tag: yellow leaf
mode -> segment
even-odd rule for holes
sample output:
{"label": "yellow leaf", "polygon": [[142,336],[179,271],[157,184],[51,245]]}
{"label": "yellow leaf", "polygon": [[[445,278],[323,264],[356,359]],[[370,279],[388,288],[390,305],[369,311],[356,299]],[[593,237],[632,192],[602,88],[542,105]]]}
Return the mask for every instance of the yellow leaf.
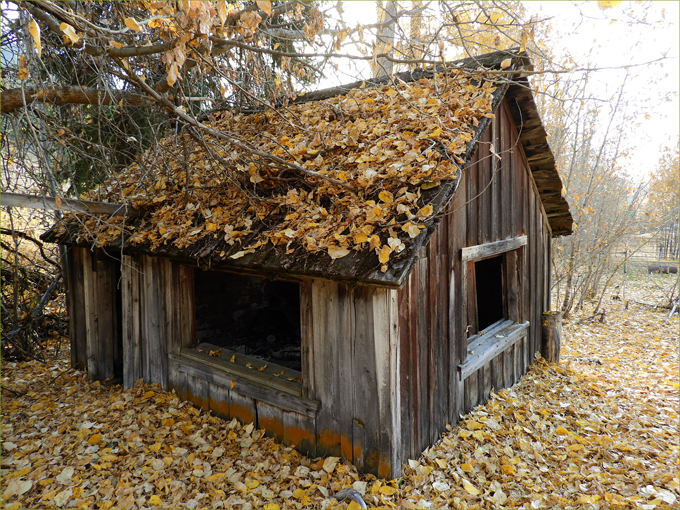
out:
{"label": "yellow leaf", "polygon": [[235,353],[230,359],[231,364],[232,363],[235,363],[236,359]]}
{"label": "yellow leaf", "polygon": [[213,231],[217,230],[217,225],[214,223],[208,223],[207,228],[208,231]]}
{"label": "yellow leaf", "polygon": [[380,247],[381,243],[380,239],[378,235],[375,234],[371,236],[369,246],[369,250],[373,250]]}
{"label": "yellow leaf", "polygon": [[420,234],[421,230],[418,226],[410,222],[406,222],[401,228],[404,232],[408,233],[410,238],[414,238],[416,237]]}
{"label": "yellow leaf", "polygon": [[359,510],[363,507],[360,504],[353,500],[352,500],[347,507],[347,510]]}
{"label": "yellow leaf", "polygon": [[98,444],[101,440],[101,436],[99,433],[95,433],[89,438],[88,443],[89,444]]}
{"label": "yellow leaf", "polygon": [[282,371],[280,372],[273,374],[275,377],[279,377],[282,376],[285,372],[286,371]]}
{"label": "yellow leaf", "polygon": [[161,505],[162,501],[160,497],[156,495],[154,495],[149,498],[148,503],[150,506],[157,507]]}
{"label": "yellow leaf", "polygon": [[235,386],[235,381],[233,380],[232,379],[230,383],[230,387],[232,390]]}
{"label": "yellow leaf", "polygon": [[353,235],[354,241],[357,244],[363,243],[368,241],[368,237],[365,233],[361,232]]}
{"label": "yellow leaf", "polygon": [[511,58],[507,58],[501,62],[500,66],[502,69],[506,69],[512,65],[512,60]]}
{"label": "yellow leaf", "polygon": [[384,245],[383,247],[376,251],[379,257],[379,261],[382,265],[383,264],[387,263],[389,260],[390,254],[392,250],[391,249],[388,245]]}
{"label": "yellow leaf", "polygon": [[305,490],[301,488],[297,488],[293,493],[293,497],[297,499],[299,499],[303,497],[306,493],[306,490]]}
{"label": "yellow leaf", "polygon": [[247,483],[246,484],[248,488],[253,489],[257,488],[260,484],[261,483],[257,480],[253,480]]}
{"label": "yellow leaf", "polygon": [[437,187],[441,184],[441,181],[425,181],[421,186],[422,189],[425,190]]}
{"label": "yellow leaf", "polygon": [[507,464],[503,464],[505,465],[501,465],[501,470],[504,474],[509,475],[513,475],[515,474],[515,470],[514,466]]}
{"label": "yellow leaf", "polygon": [[478,422],[474,420],[469,420],[466,424],[466,428],[470,430],[479,430],[479,429],[483,428],[483,424]]}
{"label": "yellow leaf", "polygon": [[130,29],[136,32],[140,32],[142,31],[142,27],[138,24],[136,20],[132,18],[125,18],[124,21],[125,25]]}
{"label": "yellow leaf", "polygon": [[621,1],[612,0],[610,1],[599,1],[597,2],[598,6],[601,10],[604,10],[615,7],[622,3]]}
{"label": "yellow leaf", "polygon": [[463,480],[463,486],[466,491],[470,494],[473,495],[477,495],[480,493],[478,489],[473,486],[469,481],[465,480]]}
{"label": "yellow leaf", "polygon": [[428,205],[420,209],[417,214],[419,217],[424,218],[431,216],[433,213],[433,207],[430,203]]}
{"label": "yellow leaf", "polygon": [[149,399],[155,395],[154,391],[148,391],[143,395],[142,399],[145,400]]}
{"label": "yellow leaf", "polygon": [[383,202],[388,204],[393,202],[394,200],[393,194],[389,192],[384,190],[379,193],[379,199]]}
{"label": "yellow leaf", "polygon": [[562,435],[567,435],[570,433],[562,426],[558,426],[555,431],[557,434]]}
{"label": "yellow leaf", "polygon": [[396,494],[398,491],[398,489],[391,486],[384,486],[379,489],[380,493],[384,495],[389,496]]}
{"label": "yellow leaf", "polygon": [[428,135],[428,137],[433,138],[439,137],[440,136],[442,131],[441,127],[438,127]]}
{"label": "yellow leaf", "polygon": [[77,44],[81,38],[77,34],[72,26],[66,23],[61,23],[60,29],[65,35],[68,39],[71,44]]}
{"label": "yellow leaf", "polygon": [[33,20],[28,23],[28,29],[30,34],[33,38],[36,50],[39,57],[41,56],[41,39],[40,28],[38,24]]}
{"label": "yellow leaf", "polygon": [[272,10],[271,5],[271,1],[269,0],[257,0],[256,2],[258,7],[264,11],[268,16],[271,16]]}
{"label": "yellow leaf", "polygon": [[464,472],[469,473],[473,472],[474,469],[472,465],[468,463],[465,463],[461,465],[461,470]]}
{"label": "yellow leaf", "polygon": [[350,252],[351,251],[344,247],[334,246],[329,246],[328,249],[328,254],[333,260],[344,257],[350,253]]}
{"label": "yellow leaf", "polygon": [[167,418],[163,420],[162,420],[161,424],[162,426],[171,427],[175,424],[175,420],[172,418]]}
{"label": "yellow leaf", "polygon": [[266,510],[280,510],[280,506],[277,504],[273,503],[269,503],[269,504],[264,505],[263,509]]}
{"label": "yellow leaf", "polygon": [[339,457],[329,457],[324,460],[323,467],[324,471],[328,473],[332,473],[335,469],[336,466],[339,461]]}

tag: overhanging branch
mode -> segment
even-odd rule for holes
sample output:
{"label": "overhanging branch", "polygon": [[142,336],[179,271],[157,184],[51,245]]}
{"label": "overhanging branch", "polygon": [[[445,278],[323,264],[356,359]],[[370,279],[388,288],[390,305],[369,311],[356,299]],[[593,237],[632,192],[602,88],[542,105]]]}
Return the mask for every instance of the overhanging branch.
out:
{"label": "overhanging branch", "polygon": [[[125,91],[108,92],[96,89],[74,86],[63,86],[61,87],[30,87],[23,89],[23,95],[21,88],[12,89],[2,92],[0,113],[5,114],[11,113],[34,102],[49,103],[57,105],[75,104],[109,105],[122,103],[126,106],[150,106],[156,102],[152,99],[146,96]],[[24,93],[26,102],[24,104]]]}

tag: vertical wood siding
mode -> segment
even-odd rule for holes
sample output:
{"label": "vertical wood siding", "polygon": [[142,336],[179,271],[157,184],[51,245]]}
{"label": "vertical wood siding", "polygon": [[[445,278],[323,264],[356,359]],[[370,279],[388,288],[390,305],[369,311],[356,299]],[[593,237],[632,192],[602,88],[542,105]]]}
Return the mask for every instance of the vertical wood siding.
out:
{"label": "vertical wood siding", "polygon": [[[398,291],[400,318],[401,426],[402,458],[415,457],[444,431],[447,423],[455,424],[460,416],[487,399],[491,391],[511,386],[524,374],[536,351],[540,349],[540,314],[549,308],[550,268],[550,231],[521,147],[517,144],[521,135],[515,128],[507,104],[503,103],[490,126],[479,142],[479,147],[441,221],[440,226],[430,239],[423,257],[416,264],[404,287]],[[467,326],[476,322],[474,272],[474,263],[462,263],[461,248],[526,235],[528,239],[527,245],[506,254],[504,281],[508,318],[518,322],[531,321],[527,336],[500,354],[460,383],[457,366],[467,359]]]}
{"label": "vertical wood siding", "polygon": [[[339,455],[353,461],[359,469],[388,477],[402,461],[399,452],[401,418],[398,398],[400,385],[398,319],[395,315],[398,311],[396,291],[369,287],[353,287],[335,282],[314,280],[309,287],[301,287],[310,293],[311,299],[303,297],[303,317],[308,316],[312,324],[304,325],[313,335],[302,339],[311,343],[308,349],[309,358],[303,378],[306,394],[322,403],[316,418],[316,455]],[[305,312],[307,305],[312,309]]]}
{"label": "vertical wood siding", "polygon": [[71,281],[74,292],[83,292],[73,297],[74,307],[72,321],[80,322],[73,334],[76,341],[77,359],[82,355],[83,343],[85,347],[85,365],[91,379],[104,380],[114,377],[116,364],[120,361],[120,350],[118,345],[120,340],[119,307],[117,293],[119,262],[102,251],[92,252],[82,248],[75,248],[76,259],[81,267],[72,276],[77,277],[82,273],[82,284]]}

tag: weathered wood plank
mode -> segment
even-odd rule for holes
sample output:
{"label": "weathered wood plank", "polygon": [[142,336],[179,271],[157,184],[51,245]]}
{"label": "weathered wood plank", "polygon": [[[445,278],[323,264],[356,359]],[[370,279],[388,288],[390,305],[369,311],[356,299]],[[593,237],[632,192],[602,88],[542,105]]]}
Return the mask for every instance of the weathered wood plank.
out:
{"label": "weathered wood plank", "polygon": [[400,381],[399,385],[401,436],[400,450],[407,459],[415,455],[412,441],[413,417],[412,389],[414,374],[411,368],[411,338],[410,292],[413,279],[412,273],[403,287],[397,291],[397,315],[399,319],[399,337],[398,341],[399,349],[399,367]]}
{"label": "weathered wood plank", "polygon": [[93,378],[96,376],[98,367],[97,359],[98,353],[98,345],[96,317],[96,274],[94,270],[96,263],[93,259],[93,254],[89,251],[83,251],[83,285],[85,300],[85,325],[87,345],[86,350],[86,363],[88,375]]}
{"label": "weathered wood plank", "polygon": [[375,343],[379,341],[374,334],[375,327],[374,323],[373,292],[366,287],[357,287],[354,292],[354,312],[355,316],[353,340],[353,361],[351,379],[354,408],[352,414],[353,463],[360,469],[377,474],[378,470],[381,432],[380,393],[377,378],[377,368],[376,347]]}
{"label": "weathered wood plank", "polygon": [[389,383],[390,399],[390,412],[392,423],[390,428],[392,447],[391,466],[392,470],[387,478],[398,476],[401,472],[402,464],[409,458],[407,453],[401,447],[402,443],[402,433],[404,426],[401,420],[401,380],[404,374],[400,371],[401,361],[400,341],[401,337],[400,324],[399,294],[395,289],[386,290],[386,295],[388,311],[389,349],[390,379]]}
{"label": "weathered wood plank", "polygon": [[186,382],[187,386],[187,399],[197,406],[207,411],[209,410],[209,388],[208,381],[198,377],[187,374],[187,378]]}
{"label": "weathered wood plank", "polygon": [[316,457],[316,428],[315,419],[296,412],[283,411],[283,442],[288,445],[294,446],[301,452],[312,457]]}
{"label": "weathered wood plank", "polygon": [[378,402],[378,413],[380,421],[379,438],[379,453],[377,475],[382,478],[388,478],[398,475],[401,470],[400,456],[396,450],[400,435],[400,424],[397,418],[398,395],[395,388],[399,381],[397,345],[392,343],[392,314],[391,291],[387,289],[372,292],[373,328],[375,357],[376,361],[376,378]]}
{"label": "weathered wood plank", "polygon": [[[215,415],[223,419],[228,420],[232,418],[230,407],[231,397],[229,388],[222,385],[209,382],[209,401],[208,403],[210,411]],[[171,367],[170,374],[174,372]]]}
{"label": "weathered wood plank", "polygon": [[85,248],[70,247],[67,255],[68,271],[68,279],[67,306],[69,318],[69,332],[71,347],[71,368],[86,369],[87,361],[87,331],[86,327],[87,317],[86,295],[84,285],[84,268],[87,267],[86,257],[88,257]]}
{"label": "weathered wood plank", "polygon": [[257,428],[264,430],[267,437],[272,437],[279,441],[283,442],[284,438],[284,430],[283,413],[282,409],[274,405],[264,402],[260,400],[256,400],[257,418]]}
{"label": "weathered wood plank", "polygon": [[180,364],[174,361],[170,361],[168,373],[168,389],[174,391],[177,396],[182,400],[188,400],[187,387],[187,374],[180,369]]}
{"label": "weathered wood plank", "polygon": [[431,305],[428,299],[428,283],[427,279],[429,260],[423,255],[419,259],[415,268],[417,285],[414,306],[417,330],[416,337],[417,361],[418,407],[417,411],[419,437],[418,438],[418,450],[422,451],[430,442],[430,427],[434,425],[430,421],[428,402],[428,379],[429,369],[428,350],[430,346],[430,336],[428,316],[428,310]]}
{"label": "weathered wood plank", "polygon": [[313,280],[312,285],[313,303],[321,303],[325,305],[313,308],[313,327],[314,333],[313,350],[314,358],[313,362],[315,391],[313,396],[322,403],[317,416],[317,451],[319,455],[336,455],[349,459],[353,457],[352,440],[353,385],[351,381],[352,354],[351,345],[353,330],[352,290],[344,284],[319,280]]}
{"label": "weathered wood plank", "polygon": [[138,379],[143,378],[143,349],[141,340],[140,321],[140,270],[137,256],[123,255],[121,271],[122,275],[122,321],[123,361],[123,385],[126,390],[133,387]]}
{"label": "weathered wood plank", "polygon": [[302,390],[302,396],[308,398],[315,393],[315,384],[314,380],[315,374],[313,363],[315,359],[314,350],[314,329],[312,283],[311,281],[304,281],[300,283],[300,288],[301,354]]}
{"label": "weathered wood plank", "polygon": [[230,415],[245,424],[253,423],[255,426],[257,421],[257,408],[255,399],[251,397],[243,395],[243,394],[237,391],[230,391]]}
{"label": "weathered wood plank", "polygon": [[464,380],[478,370],[499,354],[518,341],[527,334],[529,323],[513,324],[509,321],[498,322],[484,335],[479,336],[469,346],[474,353],[468,355],[468,360],[464,363],[458,365],[461,376]]}
{"label": "weathered wood plank", "polygon": [[492,121],[490,128],[492,137],[491,143],[495,153],[491,155],[491,171],[490,208],[490,238],[495,240],[502,239],[503,219],[501,216],[501,211],[503,207],[503,199],[501,192],[504,177],[507,171],[503,164],[503,151],[502,136],[505,130],[501,124],[501,117],[497,115]]}
{"label": "weathered wood plank", "polygon": [[[180,351],[183,357],[191,359],[224,373],[228,376],[233,376],[248,380],[254,383],[298,396],[302,395],[301,386],[302,373],[296,370],[232,351],[207,342],[202,342],[194,348],[185,348]],[[220,357],[212,356],[202,351],[219,351]]]}
{"label": "weathered wood plank", "polygon": [[527,235],[522,235],[513,238],[481,244],[482,245],[469,246],[462,249],[462,260],[467,261],[476,260],[496,256],[509,251],[514,250],[526,245],[528,241]]}
{"label": "weathered wood plank", "polygon": [[204,379],[209,382],[230,389],[232,398],[237,393],[274,405],[286,410],[305,414],[311,417],[315,416],[320,406],[319,402],[276,390],[266,386],[228,374],[222,370],[190,357],[184,356],[184,350],[182,355],[168,354],[171,362],[176,363],[179,370],[189,375]]}
{"label": "weathered wood plank", "polygon": [[172,348],[175,349],[179,346],[180,348],[193,346],[195,342],[195,303],[194,268],[183,264],[178,264],[177,271],[177,284],[179,288],[176,298],[177,308],[178,325],[176,330],[178,337],[173,341]]}

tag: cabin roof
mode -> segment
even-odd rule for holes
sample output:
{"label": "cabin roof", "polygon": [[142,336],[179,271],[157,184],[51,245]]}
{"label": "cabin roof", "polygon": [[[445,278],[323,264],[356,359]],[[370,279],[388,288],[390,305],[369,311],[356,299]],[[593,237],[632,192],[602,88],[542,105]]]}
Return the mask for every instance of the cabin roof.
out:
{"label": "cabin roof", "polygon": [[115,175],[88,195],[88,199],[133,205],[140,212],[136,217],[68,215],[44,236],[49,241],[166,256],[211,268],[264,274],[320,277],[390,286],[403,285],[420,249],[437,227],[439,215],[454,195],[462,173],[503,98],[507,98],[535,182],[548,217],[553,236],[571,234],[572,219],[529,85],[522,71],[531,65],[527,58],[515,52],[498,52],[466,59],[436,70],[418,70],[309,93],[283,108],[244,113],[225,111],[213,113],[206,124],[213,130],[206,135],[186,126],[179,134],[162,140],[123,172]]}

